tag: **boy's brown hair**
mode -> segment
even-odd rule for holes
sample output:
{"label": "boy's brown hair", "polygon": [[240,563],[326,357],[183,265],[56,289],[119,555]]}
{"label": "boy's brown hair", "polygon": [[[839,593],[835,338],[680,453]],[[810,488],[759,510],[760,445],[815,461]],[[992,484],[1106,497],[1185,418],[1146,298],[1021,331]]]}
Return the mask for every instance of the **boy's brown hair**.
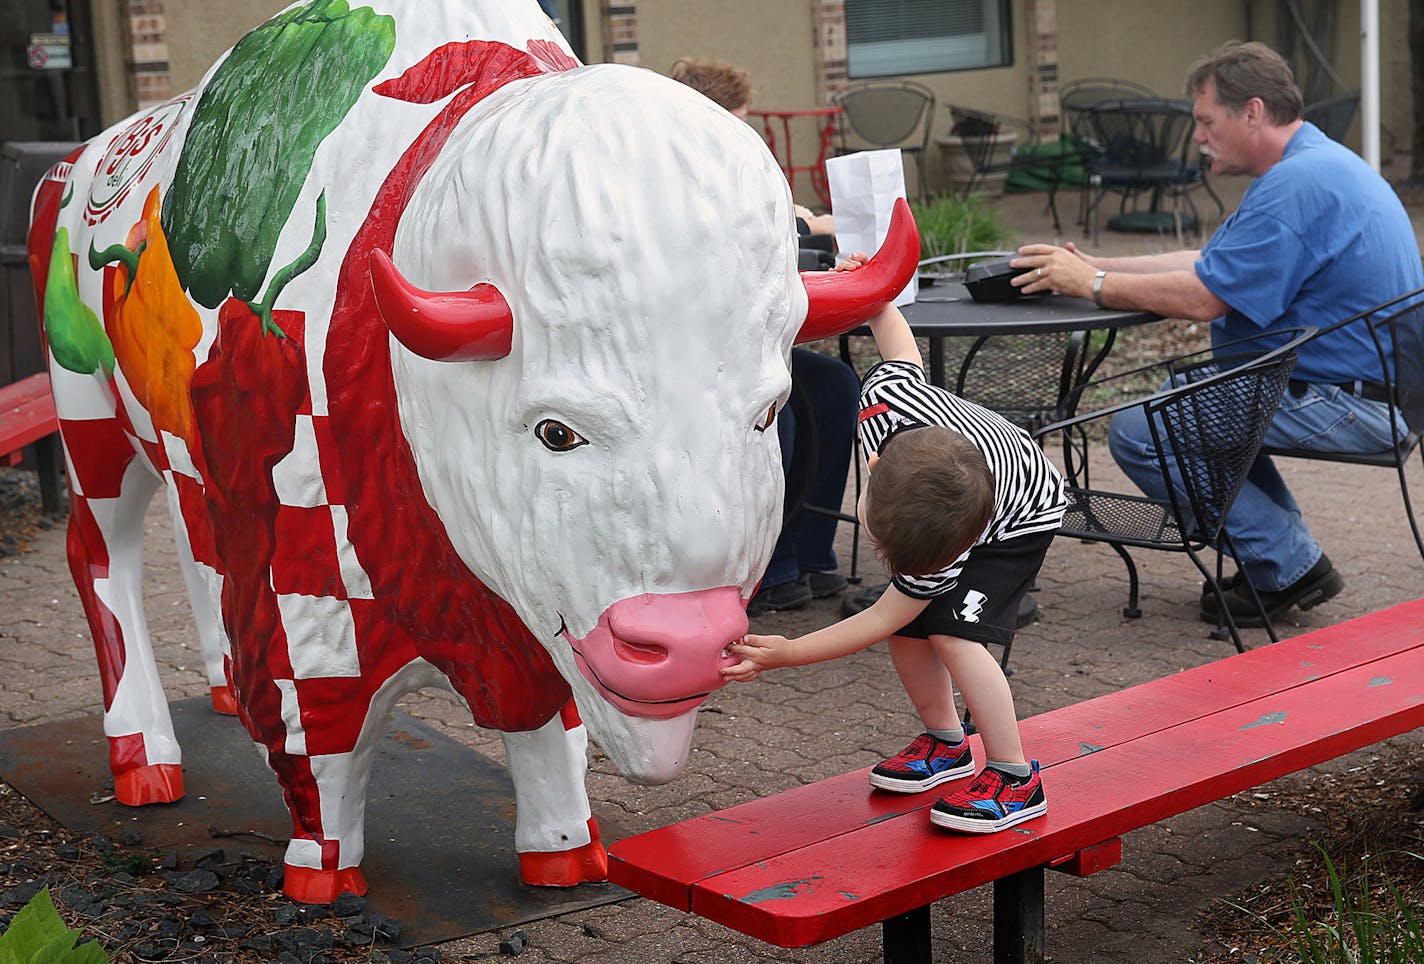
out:
{"label": "boy's brown hair", "polygon": [[886,442],[866,488],[865,522],[880,554],[891,571],[903,575],[923,575],[943,569],[960,556],[982,534],[991,519],[994,507],[994,478],[981,452],[961,434],[944,427],[930,426],[899,431]]}
{"label": "boy's brown hair", "polygon": [[671,78],[694,88],[729,111],[735,111],[750,104],[752,99],[752,88],[747,72],[724,63],[682,58],[673,63],[669,73]]}

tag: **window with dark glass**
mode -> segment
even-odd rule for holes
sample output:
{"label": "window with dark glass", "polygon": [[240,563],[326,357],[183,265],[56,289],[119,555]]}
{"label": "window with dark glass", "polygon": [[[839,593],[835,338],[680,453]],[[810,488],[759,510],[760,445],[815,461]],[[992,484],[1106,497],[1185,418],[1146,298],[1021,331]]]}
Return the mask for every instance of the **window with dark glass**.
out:
{"label": "window with dark glass", "polygon": [[1011,62],[1011,32],[1008,0],[845,0],[849,77],[861,78],[1005,66]]}

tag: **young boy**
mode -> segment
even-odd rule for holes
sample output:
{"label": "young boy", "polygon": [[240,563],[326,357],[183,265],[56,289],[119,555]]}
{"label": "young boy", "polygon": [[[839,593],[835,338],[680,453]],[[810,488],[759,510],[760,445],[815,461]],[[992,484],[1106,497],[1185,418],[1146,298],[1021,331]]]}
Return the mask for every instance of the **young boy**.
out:
{"label": "young boy", "polygon": [[[965,832],[994,833],[1047,812],[1039,770],[1023,754],[1012,697],[1003,670],[984,644],[1012,641],[1019,602],[1034,580],[1065,511],[1062,477],[1027,434],[992,412],[927,383],[915,338],[900,311],[891,304],[870,324],[882,361],[866,375],[861,392],[860,432],[871,472],[857,511],[864,530],[894,578],[874,605],[834,625],[798,638],[750,635],[728,649],[741,660],[721,670],[732,681],[749,681],[766,669],[819,662],[860,651],[887,637],[893,663],[925,729],[907,748],[871,770],[870,785],[887,791],[913,793],[973,775],[976,768],[953,697],[956,683],[982,737],[987,765],[977,778],[941,798],[930,811],[933,824]],[[853,271],[865,258],[859,254],[839,268]]]}

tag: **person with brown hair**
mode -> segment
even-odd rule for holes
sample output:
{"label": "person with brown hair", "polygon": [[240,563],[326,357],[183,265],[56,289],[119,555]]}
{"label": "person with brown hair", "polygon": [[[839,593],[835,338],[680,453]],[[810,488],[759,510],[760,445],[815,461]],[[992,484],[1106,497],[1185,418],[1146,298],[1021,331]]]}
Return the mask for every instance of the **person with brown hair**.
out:
{"label": "person with brown hair", "polygon": [[697,90],[736,116],[743,119],[747,117],[752,99],[752,86],[746,71],[721,62],[684,58],[680,58],[673,63],[669,71],[670,77]]}
{"label": "person with brown hair", "polygon": [[[955,704],[956,685],[983,739],[986,765],[976,779],[942,797],[930,811],[933,824],[966,832],[996,832],[1047,812],[1039,767],[1024,757],[1012,696],[1004,671],[985,644],[1010,644],[1015,633],[1019,602],[1033,582],[1066,511],[1062,476],[1026,432],[991,411],[927,383],[917,343],[902,313],[891,303],[870,324],[882,361],[866,375],[861,392],[860,430],[871,473],[858,505],[859,522],[894,578],[874,604],[840,622],[795,639],[751,634],[727,649],[741,660],[721,670],[730,681],[749,681],[767,669],[819,662],[860,651],[886,638],[895,668],[925,729],[901,752],[871,769],[870,785],[891,792],[915,793],[974,774],[976,765]],[[855,269],[865,258],[859,254],[840,268]]]}
{"label": "person with brown hair", "polygon": [[[1210,322],[1213,345],[1294,327],[1325,327],[1424,286],[1420,252],[1407,212],[1389,184],[1357,155],[1302,118],[1303,98],[1285,61],[1264,43],[1230,43],[1192,67],[1186,89],[1194,99],[1195,139],[1215,173],[1254,177],[1241,202],[1202,249],[1120,258],[1093,257],[1070,246],[1035,244],[1022,247],[1013,265],[1033,269],[1013,280],[1027,293],[1055,290],[1113,307],[1153,311],[1167,317]],[[1349,325],[1306,342],[1299,350],[1291,380],[1265,437],[1266,447],[1350,453],[1382,452],[1392,445],[1391,412],[1384,387],[1375,380],[1380,358],[1364,325]],[[1291,492],[1269,456],[1260,455],[1226,517],[1226,526],[1243,564],[1225,599],[1237,626],[1262,626],[1250,588],[1254,586],[1271,620],[1296,606],[1307,610],[1341,593],[1345,583],[1312,535]],[[1109,432],[1110,451],[1123,470],[1151,497],[1168,497],[1153,433],[1140,407],[1114,417]],[[1222,617],[1216,595],[1203,588],[1200,618],[1215,623]]]}

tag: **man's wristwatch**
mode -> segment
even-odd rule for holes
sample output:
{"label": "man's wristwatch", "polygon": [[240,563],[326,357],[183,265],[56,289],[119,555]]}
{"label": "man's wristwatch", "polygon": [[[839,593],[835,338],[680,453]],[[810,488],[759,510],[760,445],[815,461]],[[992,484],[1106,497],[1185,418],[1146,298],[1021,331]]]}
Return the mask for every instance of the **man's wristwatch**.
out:
{"label": "man's wristwatch", "polygon": [[1102,297],[1102,287],[1104,279],[1106,275],[1106,271],[1101,269],[1096,271],[1092,286],[1092,299],[1096,306],[1100,308],[1104,307]]}

